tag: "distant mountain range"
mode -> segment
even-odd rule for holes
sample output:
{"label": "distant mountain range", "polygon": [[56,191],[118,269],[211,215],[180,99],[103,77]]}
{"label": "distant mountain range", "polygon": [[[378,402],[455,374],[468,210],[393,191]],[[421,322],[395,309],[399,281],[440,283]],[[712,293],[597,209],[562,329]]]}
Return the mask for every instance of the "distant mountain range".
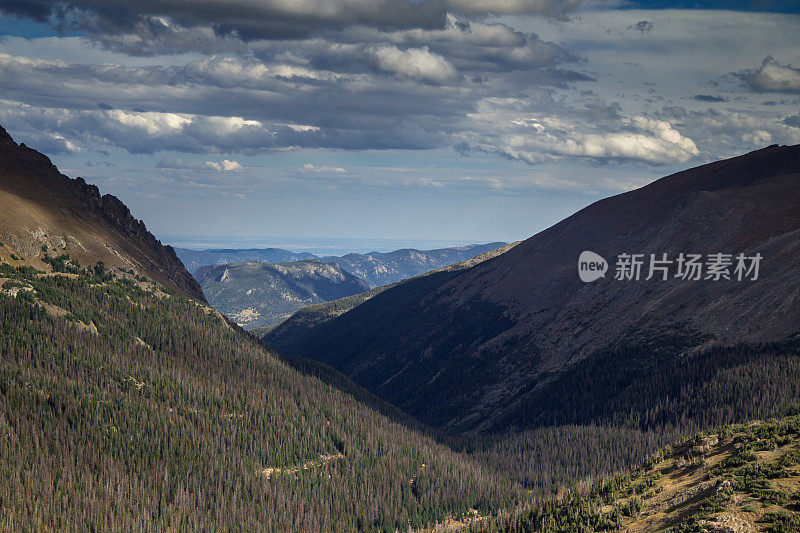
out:
{"label": "distant mountain range", "polygon": [[[180,258],[194,274],[211,305],[233,319],[236,323],[250,330],[262,332],[284,320],[302,307],[362,293],[377,285],[390,285],[401,280],[472,258],[503,246],[504,242],[468,245],[427,251],[407,249],[384,253],[352,254],[319,258],[310,253],[296,253],[276,248],[239,250],[231,249],[197,251],[186,249],[176,249]],[[198,265],[202,261],[214,261],[214,264]]]}
{"label": "distant mountain range", "polygon": [[284,249],[274,248],[228,249],[214,249],[198,250],[183,248],[175,248],[176,253],[189,272],[193,274],[202,266],[211,265],[221,265],[235,263],[256,262],[281,263],[319,258],[313,254],[304,252],[292,252]]}
{"label": "distant mountain range", "polygon": [[320,258],[326,262],[336,262],[344,269],[354,275],[366,280],[372,288],[389,284],[455,263],[470,259],[480,254],[491,251],[506,245],[506,242],[492,242],[485,244],[474,244],[431,250],[403,249],[390,252],[374,252],[367,254],[360,254],[354,253],[341,256],[332,256]]}
{"label": "distant mountain range", "polygon": [[249,329],[270,326],[282,321],[303,306],[334,300],[366,291],[370,288],[365,281],[347,272],[335,263],[325,263],[318,260],[306,260],[286,263],[251,262],[234,264],[201,266],[194,274],[210,304],[240,325]]}
{"label": "distant mountain range", "polygon": [[[264,337],[267,342],[282,352],[315,358],[338,369],[363,386],[426,423],[457,432],[492,432],[554,424],[624,420],[641,427],[685,421],[724,422],[734,417],[729,405],[752,415],[779,398],[793,398],[799,369],[791,344],[800,330],[800,146],[774,147],[678,173],[636,190],[600,201],[514,247],[506,253],[465,270],[434,273],[392,287],[329,320],[304,327],[297,321]],[[587,284],[578,277],[578,257],[588,249],[609,260],[607,276]],[[700,280],[677,278],[680,254],[700,254],[705,269]],[[639,280],[615,279],[617,262],[624,262],[625,254],[640,254],[645,261]],[[758,279],[737,281],[734,262],[737,255],[762,257]],[[729,279],[708,279],[715,254],[727,254]],[[672,260],[666,281],[659,270],[647,281],[650,258]],[[763,343],[779,343],[767,349]]]}
{"label": "distant mountain range", "polygon": [[[252,328],[253,333],[263,337],[270,343],[282,345],[299,336],[306,335],[312,330],[320,326],[362,304],[368,300],[400,284],[411,281],[417,278],[410,279],[378,287],[350,296],[322,303],[305,306],[274,328]],[[469,259],[421,274],[416,277],[424,277],[443,272],[448,272],[466,269],[504,253],[520,243],[516,242],[502,246]]]}
{"label": "distant mountain range", "polygon": [[431,250],[403,249],[390,252],[373,252],[366,254],[353,253],[342,256],[318,256],[304,252],[298,253],[276,248],[254,249],[220,249],[194,250],[176,247],[176,253],[189,271],[194,273],[202,266],[249,262],[284,263],[312,259],[317,259],[325,263],[336,263],[349,273],[367,281],[371,288],[392,283],[454,263],[466,260],[480,254],[501,247],[507,243],[494,242],[485,244],[474,244]]}

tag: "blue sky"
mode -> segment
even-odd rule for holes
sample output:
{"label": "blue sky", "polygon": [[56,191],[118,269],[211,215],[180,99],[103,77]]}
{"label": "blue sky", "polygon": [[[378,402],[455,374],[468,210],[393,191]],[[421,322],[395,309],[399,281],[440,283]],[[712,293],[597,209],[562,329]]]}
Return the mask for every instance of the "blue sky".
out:
{"label": "blue sky", "polygon": [[38,0],[23,3],[0,0],[0,123],[16,138],[48,154],[66,175],[81,176],[122,199],[163,240],[262,243],[338,238],[414,242],[469,242],[524,239],[599,198],[636,188],[668,173],[774,144],[800,144],[800,16],[797,2],[649,2],[550,0],[329,0],[150,1]]}

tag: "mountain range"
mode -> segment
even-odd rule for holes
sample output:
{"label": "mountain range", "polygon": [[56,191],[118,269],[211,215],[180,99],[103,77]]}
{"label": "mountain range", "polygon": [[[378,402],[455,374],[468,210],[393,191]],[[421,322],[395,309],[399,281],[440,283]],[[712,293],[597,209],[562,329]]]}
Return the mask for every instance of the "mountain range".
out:
{"label": "mountain range", "polygon": [[176,247],[176,253],[189,272],[193,274],[202,266],[213,265],[222,265],[234,263],[256,262],[281,263],[319,258],[313,254],[305,252],[293,252],[278,248],[223,249],[212,249],[198,250]]}
{"label": "mountain range", "polygon": [[[791,344],[800,330],[800,258],[800,146],[773,146],[745,155],[680,172],[633,191],[599,201],[498,256],[468,269],[437,273],[394,286],[319,326],[269,333],[264,339],[277,350],[330,364],[366,388],[428,424],[459,433],[488,433],[566,423],[625,420],[641,427],[678,423],[691,412],[699,394],[708,395],[703,413],[688,418],[722,423],[735,417],[725,405],[739,405],[740,413],[757,412],[769,403],[761,385],[771,382],[771,394],[793,399],[798,367]],[[762,257],[758,279],[737,281],[731,264],[728,279],[687,280],[675,276],[679,254],[701,254],[704,264],[717,253]],[[665,281],[660,273],[647,281],[647,264],[640,280],[615,279],[616,265],[626,254],[672,259],[672,272]],[[592,251],[610,260],[608,276],[586,284],[578,277],[578,259],[583,251]],[[750,382],[739,384],[739,372],[751,372]]]}
{"label": "mountain range", "polygon": [[336,263],[347,272],[366,281],[372,288],[389,284],[458,262],[466,260],[485,252],[493,250],[506,244],[500,241],[484,244],[473,244],[430,250],[404,249],[387,252],[373,252],[365,254],[352,253],[341,256],[318,256],[305,252],[298,253],[276,248],[254,249],[220,249],[194,250],[176,247],[177,254],[190,272],[194,273],[202,266],[249,262],[284,263],[312,259],[316,259],[324,263]]}

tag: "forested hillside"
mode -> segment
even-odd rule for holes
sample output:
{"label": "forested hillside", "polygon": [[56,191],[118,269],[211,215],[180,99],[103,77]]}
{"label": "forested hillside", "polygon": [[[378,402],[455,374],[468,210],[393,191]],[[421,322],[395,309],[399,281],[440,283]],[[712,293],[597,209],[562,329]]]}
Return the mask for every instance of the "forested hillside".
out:
{"label": "forested hillside", "polygon": [[245,530],[318,531],[391,530],[428,525],[475,510],[483,515],[519,504],[528,496],[521,485],[371,410],[340,391],[293,370],[210,308],[122,273],[80,268],[72,262],[55,268],[72,272],[47,274],[28,267],[0,266],[0,450],[0,528],[14,530],[218,529],[235,524]]}

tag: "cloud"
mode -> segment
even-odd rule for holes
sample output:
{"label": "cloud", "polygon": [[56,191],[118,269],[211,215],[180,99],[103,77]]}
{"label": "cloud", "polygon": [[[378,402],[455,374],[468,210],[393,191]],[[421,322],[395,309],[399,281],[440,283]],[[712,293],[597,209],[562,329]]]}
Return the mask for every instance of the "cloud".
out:
{"label": "cloud", "polygon": [[410,48],[406,50],[401,50],[394,46],[382,46],[367,51],[371,58],[380,70],[419,80],[443,83],[458,78],[458,71],[443,57],[430,51],[428,47],[418,48]]}
{"label": "cloud", "polygon": [[244,168],[236,161],[226,159],[219,162],[210,161],[206,161],[204,164],[205,167],[218,171],[231,172],[240,171]]}
{"label": "cloud", "polygon": [[541,15],[552,18],[565,19],[567,14],[580,6],[582,0],[449,0],[445,0],[445,4],[448,10],[465,15],[474,16],[499,15]]}
{"label": "cloud", "polygon": [[695,100],[703,102],[727,102],[726,98],[705,94],[698,94],[691,97]]}
{"label": "cloud", "polygon": [[633,30],[640,31],[643,35],[643,33],[652,31],[654,26],[650,21],[642,20],[633,25],[627,27],[628,30]]}
{"label": "cloud", "polygon": [[756,91],[773,92],[784,92],[795,93],[800,92],[800,70],[787,65],[785,66],[780,64],[771,56],[767,56],[757,70],[743,74],[745,80],[749,87]]}
{"label": "cloud", "polygon": [[579,0],[299,0],[184,0],[180,2],[157,0],[142,2],[137,0],[0,0],[0,12],[52,24],[63,32],[81,31],[129,53],[145,53],[145,41],[155,41],[160,46],[186,47],[193,40],[197,48],[201,49],[216,41],[218,37],[236,37],[244,40],[300,38],[355,26],[383,28],[409,28],[430,29],[443,27],[448,11],[470,16],[482,16],[502,14],[533,14],[562,19],[580,4]]}
{"label": "cloud", "polygon": [[580,114],[562,108],[560,113],[548,114],[532,109],[529,103],[516,100],[486,100],[475,118],[493,126],[481,132],[461,134],[460,150],[493,153],[532,164],[568,158],[585,158],[600,163],[612,161],[628,161],[654,165],[660,165],[686,162],[698,157],[700,153],[693,140],[680,133],[669,122],[640,116],[628,117],[622,116],[595,121],[581,120]]}
{"label": "cloud", "polygon": [[[335,45],[323,38],[252,42],[249,57],[213,55],[171,66],[141,61],[137,66],[110,62],[82,64],[53,59],[30,58],[0,53],[0,83],[6,103],[0,106],[0,118],[37,139],[42,128],[50,128],[72,141],[75,146],[98,147],[104,143],[139,154],[167,150],[191,153],[253,153],[302,148],[383,149],[424,149],[452,146],[454,133],[466,127],[478,101],[492,92],[520,96],[542,86],[567,87],[572,81],[586,80],[585,76],[558,68],[561,63],[575,59],[563,49],[503,24],[461,21],[450,15],[443,30],[381,30],[361,28],[337,36],[342,42]],[[216,116],[206,115],[212,107]]]}
{"label": "cloud", "polygon": [[347,170],[341,167],[334,167],[325,165],[319,166],[309,163],[308,163],[303,166],[304,171],[319,173],[333,173],[342,174],[347,172]]}
{"label": "cloud", "polygon": [[169,169],[190,169],[194,170],[207,169],[214,170],[220,172],[230,172],[241,171],[245,169],[237,161],[225,159],[221,161],[208,161],[202,162],[187,161],[177,157],[163,157],[156,165],[156,168]]}
{"label": "cloud", "polygon": [[324,1],[246,0],[185,0],[181,2],[158,0],[143,2],[136,0],[30,0],[23,2],[12,0],[1,0],[0,9],[9,14],[30,18],[42,22],[52,22],[64,30],[80,30],[96,34],[151,32],[167,32],[174,23],[185,27],[214,26],[219,34],[235,34],[245,39],[298,37],[325,30],[337,29],[356,24],[393,27],[435,27],[443,21],[444,5],[440,2],[412,2],[408,0],[328,0]]}

